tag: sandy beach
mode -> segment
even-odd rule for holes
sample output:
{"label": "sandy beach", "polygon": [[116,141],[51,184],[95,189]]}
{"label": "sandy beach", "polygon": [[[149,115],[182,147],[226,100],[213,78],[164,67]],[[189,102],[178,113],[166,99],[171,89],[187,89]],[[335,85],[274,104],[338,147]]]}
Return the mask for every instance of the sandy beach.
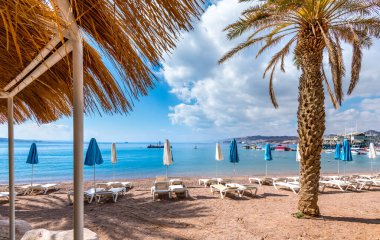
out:
{"label": "sandy beach", "polygon": [[[213,195],[209,189],[198,185],[197,178],[184,178],[189,189],[191,198],[185,199],[161,199],[153,202],[150,193],[150,189],[153,179],[133,180],[135,187],[115,203],[111,202],[85,204],[85,226],[98,234],[99,238],[104,240],[129,239],[333,239],[380,239],[380,207],[378,203],[380,196],[380,188],[376,187],[369,191],[355,192],[342,192],[334,189],[328,188],[320,195],[319,204],[323,216],[318,219],[297,219],[291,215],[296,211],[297,196],[290,191],[284,190],[277,190],[272,186],[258,186],[258,194],[255,198],[248,194],[241,198],[231,195],[221,200],[218,194]],[[16,202],[16,217],[29,222],[35,228],[46,228],[50,230],[67,230],[72,228],[72,217],[73,207],[68,202],[66,192],[72,188],[70,183],[60,184],[60,190],[45,195],[27,196],[18,196]],[[0,214],[5,218],[8,214],[8,204],[5,200],[0,205]],[[248,178],[241,177],[233,179],[237,182],[248,183]],[[91,187],[92,182],[87,182],[85,187]]]}

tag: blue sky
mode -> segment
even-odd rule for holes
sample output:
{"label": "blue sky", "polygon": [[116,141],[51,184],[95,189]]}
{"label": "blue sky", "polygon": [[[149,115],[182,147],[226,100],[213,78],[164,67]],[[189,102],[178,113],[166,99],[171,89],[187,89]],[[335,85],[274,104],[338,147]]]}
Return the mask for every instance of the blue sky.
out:
{"label": "blue sky", "polygon": [[[268,94],[268,79],[262,79],[262,73],[271,56],[269,52],[256,60],[255,56],[256,48],[249,49],[222,65],[216,64],[219,58],[242,40],[228,41],[222,29],[228,24],[236,20],[242,11],[252,3],[237,4],[238,0],[213,0],[199,21],[194,24],[194,30],[183,34],[175,50],[169,55],[165,56],[163,67],[158,74],[161,80],[148,95],[135,102],[135,110],[127,115],[102,116],[89,116],[85,118],[85,140],[95,137],[100,141],[154,142],[167,139],[177,142],[211,142],[228,137],[254,135],[296,135],[297,124],[296,120],[299,72],[292,64],[292,58],[286,59],[286,73],[277,73],[274,80],[274,87],[280,107],[277,111],[271,105]],[[326,94],[326,133],[338,133],[358,125],[358,130],[376,129],[380,131],[380,88],[378,60],[380,49],[380,40],[375,40],[371,50],[364,52],[360,82],[351,96],[345,96],[345,101],[339,110],[334,110]],[[39,126],[30,121],[15,127],[15,137],[21,139],[72,140],[72,119],[62,119],[53,123]],[[347,71],[343,86],[346,92],[349,83],[351,56],[351,46],[342,46],[345,50],[343,54]],[[6,137],[7,126],[3,124],[0,128],[0,136]]]}

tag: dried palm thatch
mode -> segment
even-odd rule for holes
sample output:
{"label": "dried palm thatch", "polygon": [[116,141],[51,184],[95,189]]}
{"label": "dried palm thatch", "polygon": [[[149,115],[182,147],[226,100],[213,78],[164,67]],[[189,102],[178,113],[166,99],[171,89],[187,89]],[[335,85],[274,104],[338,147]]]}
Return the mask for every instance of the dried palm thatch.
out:
{"label": "dried palm thatch", "polygon": [[[147,94],[147,90],[153,86],[156,79],[153,70],[159,67],[164,54],[173,49],[181,31],[187,31],[191,29],[191,20],[198,17],[202,10],[202,0],[160,0],[150,1],[128,0],[71,0],[70,2],[77,23],[83,33],[84,39],[84,78],[85,110],[87,114],[104,112],[109,114],[118,113],[126,113],[132,109],[134,99]],[[60,34],[62,43],[57,48],[65,41],[63,31],[68,27],[61,17],[60,12],[54,1],[40,0],[17,0],[11,1],[1,0],[0,5],[0,92],[29,64],[55,35]],[[72,106],[72,60],[69,54],[14,97],[15,111],[15,122],[20,123],[31,118],[39,123],[46,123],[71,114]],[[6,99],[0,99],[0,122],[6,122]],[[114,69],[111,74],[108,68]],[[16,88],[17,84],[8,90]]]}

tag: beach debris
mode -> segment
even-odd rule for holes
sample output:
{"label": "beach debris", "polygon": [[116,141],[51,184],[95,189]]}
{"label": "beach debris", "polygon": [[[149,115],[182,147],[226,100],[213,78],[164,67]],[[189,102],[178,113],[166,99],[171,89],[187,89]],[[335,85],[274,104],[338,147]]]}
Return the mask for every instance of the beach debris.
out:
{"label": "beach debris", "polygon": [[[73,230],[61,231],[50,231],[46,229],[34,229],[25,233],[25,235],[20,239],[23,240],[73,240]],[[83,240],[97,240],[99,239],[96,233],[84,227],[83,232]]]}
{"label": "beach debris", "polygon": [[[23,220],[16,220],[15,223],[16,235],[16,239],[20,239],[25,233],[31,230],[32,230],[32,226],[27,222]],[[9,238],[9,220],[7,219],[3,220],[0,220],[0,240],[8,240]]]}

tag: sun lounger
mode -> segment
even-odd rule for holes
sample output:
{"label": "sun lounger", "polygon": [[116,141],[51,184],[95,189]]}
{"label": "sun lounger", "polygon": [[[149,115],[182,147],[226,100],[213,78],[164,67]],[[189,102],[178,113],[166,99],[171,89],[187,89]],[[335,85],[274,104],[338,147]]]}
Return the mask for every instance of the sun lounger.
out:
{"label": "sun lounger", "polygon": [[276,181],[273,181],[273,185],[276,190],[278,190],[278,188],[286,188],[292,190],[294,194],[298,194],[299,190],[300,190],[300,186],[298,182],[287,182],[285,179],[285,182],[283,179]]}
{"label": "sun lounger", "polygon": [[47,191],[53,190],[57,190],[57,186],[59,186],[56,184],[41,184],[41,185],[28,188],[30,189],[30,193],[28,194],[35,194],[33,193],[37,194],[41,193],[42,194],[46,194],[49,192]]}
{"label": "sun lounger", "polygon": [[108,198],[112,198],[113,200],[113,202],[117,202],[118,197],[124,195],[125,191],[125,188],[123,187],[119,188],[111,188],[107,190],[98,191],[96,192],[97,202],[99,202],[102,200],[100,199]]}
{"label": "sun lounger", "polygon": [[228,183],[232,183],[232,179],[228,178],[217,178],[217,183],[220,184],[224,185]]}
{"label": "sun lounger", "polygon": [[210,185],[210,189],[213,194],[216,192],[219,192],[222,199],[226,196],[227,193],[238,193],[239,197],[240,195],[240,191],[238,187],[230,187],[220,184],[212,184],[214,185]]}
{"label": "sun lounger", "polygon": [[171,194],[171,190],[169,188],[169,182],[167,181],[161,181],[163,182],[156,181],[152,187],[151,189],[151,193],[153,198],[153,202],[156,198],[156,196],[163,195],[168,195],[170,199],[172,197]]}
{"label": "sun lounger", "polygon": [[125,187],[123,188],[129,189],[133,187],[133,186],[132,182],[108,182],[107,185],[113,188]]}
{"label": "sun lounger", "polygon": [[337,180],[322,180],[318,181],[322,184],[323,184],[328,187],[337,188],[338,188],[342,191],[345,191],[349,189],[356,190],[357,190],[360,185],[360,183],[354,183],[349,181]]}
{"label": "sun lounger", "polygon": [[[93,203],[91,202],[95,199],[96,195],[95,193],[100,192],[106,190],[103,188],[96,188],[96,191],[95,188],[91,188],[85,191],[84,192],[84,200],[88,202],[89,203]],[[67,193],[68,199],[70,204],[73,204],[71,197],[74,196],[74,192],[72,191],[71,191]]]}
{"label": "sun lounger", "polygon": [[245,192],[250,192],[254,197],[257,193],[258,188],[252,185],[247,185],[236,183],[228,183],[224,186],[231,187],[237,187],[239,191],[239,196],[241,197],[243,196]]}
{"label": "sun lounger", "polygon": [[9,197],[9,192],[0,192],[0,199],[3,198],[7,199],[8,201]]}
{"label": "sun lounger", "polygon": [[15,188],[20,194],[25,195],[30,194],[32,189],[34,188],[41,187],[41,184],[27,184],[29,185],[15,186]]}
{"label": "sun lounger", "polygon": [[273,181],[275,181],[279,179],[280,178],[274,178],[266,177],[262,178],[256,177],[250,177],[249,180],[250,183],[258,183],[260,186],[265,185],[273,185]]}
{"label": "sun lounger", "polygon": [[199,185],[204,185],[204,187],[207,187],[213,184],[217,184],[218,182],[217,178],[207,178],[203,179],[199,179]]}

